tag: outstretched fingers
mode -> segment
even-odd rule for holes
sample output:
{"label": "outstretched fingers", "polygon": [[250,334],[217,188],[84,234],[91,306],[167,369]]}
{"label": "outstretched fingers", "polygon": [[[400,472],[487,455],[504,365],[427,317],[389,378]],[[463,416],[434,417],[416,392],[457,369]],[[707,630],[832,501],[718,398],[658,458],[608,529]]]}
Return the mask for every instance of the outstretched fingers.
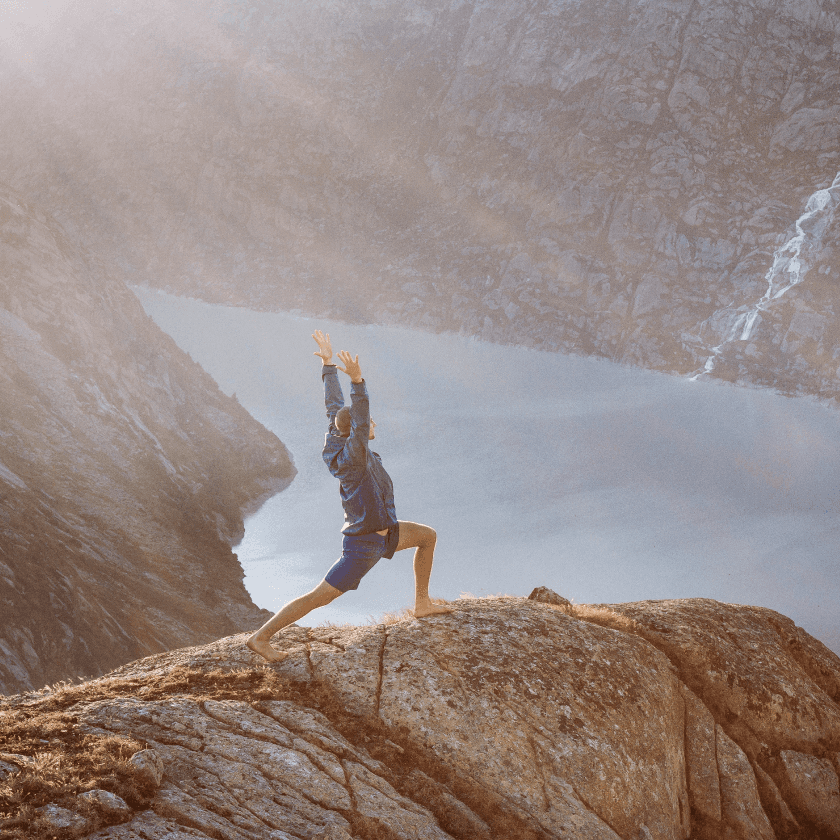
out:
{"label": "outstretched fingers", "polygon": [[343,362],[344,366],[338,365],[339,369],[350,376],[353,381],[361,378],[361,372],[358,354],[354,357],[347,351],[340,351],[337,355],[341,362]]}
{"label": "outstretched fingers", "polygon": [[324,334],[321,330],[316,330],[312,335],[313,339],[319,344],[319,350],[314,352],[314,355],[320,356],[325,363],[332,357],[332,348],[329,333]]}

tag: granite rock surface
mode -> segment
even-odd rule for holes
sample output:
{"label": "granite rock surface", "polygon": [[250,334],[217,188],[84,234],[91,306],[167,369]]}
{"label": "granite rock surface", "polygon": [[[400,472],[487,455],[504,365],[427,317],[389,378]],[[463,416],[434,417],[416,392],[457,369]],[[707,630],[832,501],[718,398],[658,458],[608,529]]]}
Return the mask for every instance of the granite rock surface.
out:
{"label": "granite rock surface", "polygon": [[[274,642],[288,657],[269,667],[245,649],[243,635],[142,659],[87,685],[87,697],[71,708],[80,728],[91,733],[128,735],[145,744],[164,769],[150,807],[90,836],[100,840],[161,840],[188,836],[248,840],[310,840],[314,838],[458,838],[462,840],[570,838],[681,840],[834,837],[837,790],[838,702],[823,689],[827,675],[840,676],[840,659],[771,610],[692,600],[567,607],[507,596],[455,601],[452,615],[361,627],[288,628]],[[239,695],[215,700],[209,687],[225,673],[243,681]],[[747,700],[736,708],[717,686],[726,667],[740,675],[736,695]],[[160,686],[178,670],[187,668],[194,688],[162,696]],[[283,688],[249,694],[249,678],[271,670]],[[680,627],[707,659],[685,657],[686,641],[667,645],[661,641]],[[825,730],[817,737],[810,711],[819,708]],[[789,642],[793,637],[809,649],[809,661]],[[40,702],[32,695],[11,700],[18,705]],[[108,687],[111,696],[96,699],[97,686]],[[753,650],[750,660],[740,661],[737,650]],[[803,714],[787,714],[802,698]],[[779,685],[777,701],[768,696],[769,686]],[[777,713],[762,714],[769,701]]]}

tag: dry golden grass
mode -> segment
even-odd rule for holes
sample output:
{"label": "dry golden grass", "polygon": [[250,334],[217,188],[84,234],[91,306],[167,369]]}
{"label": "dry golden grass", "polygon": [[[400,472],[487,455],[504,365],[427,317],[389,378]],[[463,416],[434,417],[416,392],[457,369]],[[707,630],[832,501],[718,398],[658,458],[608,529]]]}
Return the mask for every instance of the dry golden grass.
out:
{"label": "dry golden grass", "polygon": [[381,617],[370,616],[367,622],[371,625],[384,625],[388,626],[412,620],[414,617],[412,608],[405,607],[400,610],[395,612],[389,612],[383,613]]}
{"label": "dry golden grass", "polygon": [[35,760],[0,783],[0,839],[5,840],[24,840],[79,836],[78,832],[67,830],[56,834],[37,812],[38,807],[51,803],[83,813],[89,820],[88,829],[101,827],[106,822],[93,806],[80,806],[75,799],[79,793],[98,788],[107,790],[122,797],[132,809],[144,807],[153,791],[146,789],[129,758],[144,746],[135,739],[82,734],[76,726],[77,718],[66,712],[46,710],[36,712],[27,707],[0,714],[0,739],[6,753],[25,755]]}
{"label": "dry golden grass", "polygon": [[37,813],[38,808],[51,803],[82,813],[89,821],[84,833],[108,824],[107,819],[92,806],[78,804],[77,795],[96,788],[107,790],[123,798],[134,811],[146,807],[154,793],[128,759],[146,745],[132,738],[87,734],[80,731],[73,709],[76,704],[111,698],[137,696],[141,688],[144,702],[176,694],[204,699],[282,699],[296,694],[293,687],[270,669],[204,671],[182,667],[172,669],[156,681],[124,679],[102,680],[80,685],[61,684],[41,699],[28,699],[25,705],[10,700],[0,701],[0,742],[3,752],[30,757],[34,761],[0,783],[0,840],[68,840],[80,836],[80,832],[71,830],[54,831]]}
{"label": "dry golden grass", "polygon": [[599,605],[573,604],[566,608],[556,607],[581,620],[627,633],[636,634],[639,629],[638,623],[633,619],[607,607]]}
{"label": "dry golden grass", "polygon": [[[405,607],[395,612],[389,612],[383,613],[381,617],[369,616],[368,621],[368,625],[384,625],[388,626],[413,620],[415,615],[412,607]],[[438,598],[431,598],[433,604],[446,604],[450,603],[446,599]]]}

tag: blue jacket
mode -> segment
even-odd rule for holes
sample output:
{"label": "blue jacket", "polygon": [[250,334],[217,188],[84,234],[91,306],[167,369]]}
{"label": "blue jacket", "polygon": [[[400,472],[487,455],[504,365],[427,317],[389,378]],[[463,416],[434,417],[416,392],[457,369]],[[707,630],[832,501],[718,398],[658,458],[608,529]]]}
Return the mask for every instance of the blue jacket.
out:
{"label": "blue jacket", "polygon": [[388,528],[395,536],[397,523],[392,481],[382,465],[380,455],[369,450],[369,437],[370,423],[369,400],[365,383],[351,383],[351,407],[352,429],[349,436],[341,437],[335,424],[335,415],[345,405],[336,365],[323,365],[322,376],[325,388],[325,403],[329,426],[323,451],[323,458],[330,471],[340,481],[340,494],[346,520],[341,531],[346,535],[368,534]]}

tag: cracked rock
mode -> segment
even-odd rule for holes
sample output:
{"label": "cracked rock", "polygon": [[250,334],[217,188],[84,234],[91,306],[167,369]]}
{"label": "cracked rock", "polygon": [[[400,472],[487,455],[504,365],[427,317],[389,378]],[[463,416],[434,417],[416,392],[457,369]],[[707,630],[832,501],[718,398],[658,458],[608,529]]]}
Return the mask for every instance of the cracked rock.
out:
{"label": "cracked rock", "polygon": [[[555,609],[525,598],[461,599],[456,613],[418,621],[410,617],[387,626],[315,629],[311,636],[330,639],[314,651],[310,681],[296,679],[311,653],[298,642],[272,671],[274,698],[263,687],[253,696],[250,679],[223,681],[220,660],[247,678],[241,635],[219,640],[208,647],[145,658],[85,687],[87,699],[72,707],[80,729],[88,734],[131,736],[149,745],[131,759],[142,775],[162,782],[144,811],[112,816],[126,821],[92,834],[98,840],[283,840],[399,838],[403,840],[618,840],[622,838],[653,840],[775,840],[811,830],[833,838],[838,792],[836,734],[827,729],[828,755],[766,746],[792,742],[808,744],[816,723],[832,714],[833,701],[820,691],[840,675],[840,660],[813,646],[777,613],[701,600]],[[142,692],[143,685],[159,686],[181,662],[205,675],[170,694]],[[780,701],[764,691],[779,684],[800,692]],[[766,702],[782,712],[775,719],[763,710]],[[95,697],[100,683],[108,695]]]}
{"label": "cracked rock", "polygon": [[789,750],[783,750],[780,754],[781,765],[783,769],[783,784],[793,809],[808,823],[833,840],[840,838],[840,783],[831,762],[826,759]]}
{"label": "cracked rock", "polygon": [[164,766],[157,752],[151,749],[146,749],[138,752],[130,758],[130,762],[139,772],[141,777],[146,783],[155,788],[159,787],[163,778]]}
{"label": "cracked rock", "polygon": [[35,811],[45,820],[52,830],[58,831],[67,829],[77,831],[82,830],[87,824],[87,820],[80,815],[68,809],[53,804],[49,804],[40,808]]}
{"label": "cracked rock", "polygon": [[127,819],[131,814],[130,808],[122,798],[108,791],[100,789],[95,789],[86,792],[79,795],[78,799],[88,804],[93,805],[110,821],[116,821]]}

